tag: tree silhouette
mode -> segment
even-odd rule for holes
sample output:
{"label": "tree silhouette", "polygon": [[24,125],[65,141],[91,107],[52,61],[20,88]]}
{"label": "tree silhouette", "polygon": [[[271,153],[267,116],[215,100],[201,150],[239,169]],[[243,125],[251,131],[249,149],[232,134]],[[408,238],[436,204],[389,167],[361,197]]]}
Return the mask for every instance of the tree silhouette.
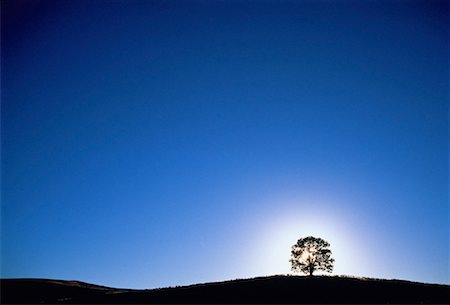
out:
{"label": "tree silhouette", "polygon": [[330,244],[326,241],[320,238],[309,236],[304,238],[300,238],[297,243],[292,246],[290,263],[292,271],[297,272],[302,272],[311,276],[312,276],[314,271],[321,270],[328,272],[332,272],[334,260],[331,256],[331,251],[329,248]]}

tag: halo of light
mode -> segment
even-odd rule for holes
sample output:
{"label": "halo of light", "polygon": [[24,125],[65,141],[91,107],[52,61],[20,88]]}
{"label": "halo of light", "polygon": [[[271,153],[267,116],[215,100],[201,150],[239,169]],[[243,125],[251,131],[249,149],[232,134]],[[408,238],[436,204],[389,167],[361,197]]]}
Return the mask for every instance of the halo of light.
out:
{"label": "halo of light", "polygon": [[[331,203],[323,200],[297,199],[287,203],[270,205],[274,207],[283,207],[269,210],[260,220],[257,241],[252,254],[254,263],[254,268],[258,270],[258,275],[289,274],[293,274],[289,260],[292,245],[300,238],[308,236],[313,236],[322,238],[329,242],[332,256],[335,260],[333,275],[362,275],[366,273],[369,266],[362,239],[359,230],[354,227],[358,222],[352,221],[351,216],[338,209],[339,205],[335,202]],[[325,274],[318,271],[317,274]]]}

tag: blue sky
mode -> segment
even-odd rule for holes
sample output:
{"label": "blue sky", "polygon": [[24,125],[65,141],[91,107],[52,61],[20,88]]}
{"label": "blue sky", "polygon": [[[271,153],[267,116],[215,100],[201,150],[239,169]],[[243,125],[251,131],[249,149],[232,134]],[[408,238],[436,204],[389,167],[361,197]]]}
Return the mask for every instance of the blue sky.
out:
{"label": "blue sky", "polygon": [[1,276],[73,279],[118,287],[151,288],[289,272],[289,248],[301,236],[318,235],[330,241],[336,261],[333,273],[449,284],[448,133],[448,19],[446,2],[306,1],[25,1],[2,1],[2,255]]}

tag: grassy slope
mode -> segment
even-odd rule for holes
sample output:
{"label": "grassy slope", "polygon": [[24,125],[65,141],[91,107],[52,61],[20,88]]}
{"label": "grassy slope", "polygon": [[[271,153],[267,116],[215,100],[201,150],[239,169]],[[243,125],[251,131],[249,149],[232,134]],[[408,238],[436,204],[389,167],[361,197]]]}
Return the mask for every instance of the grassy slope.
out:
{"label": "grassy slope", "polygon": [[435,304],[450,304],[450,286],[446,285],[428,284],[404,281],[331,277],[272,276],[250,279],[201,284],[181,287],[146,290],[137,290],[117,289],[74,281],[65,281],[38,279],[9,279],[1,281],[1,303],[79,303],[120,303],[124,304],[151,303],[277,303],[321,303],[363,303],[367,304],[400,303],[418,304],[422,303]]}

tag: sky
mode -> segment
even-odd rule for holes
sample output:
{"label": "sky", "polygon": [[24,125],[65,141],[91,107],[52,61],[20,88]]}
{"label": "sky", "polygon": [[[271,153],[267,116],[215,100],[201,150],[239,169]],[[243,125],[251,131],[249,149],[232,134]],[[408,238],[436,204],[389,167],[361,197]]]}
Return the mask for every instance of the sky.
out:
{"label": "sky", "polygon": [[445,1],[106,1],[40,1],[2,0],[1,95],[2,182],[1,205],[1,278],[48,278],[78,280],[115,287],[150,288],[289,273],[290,247],[301,237],[312,235],[329,240],[335,261],[333,274],[407,280],[449,284],[448,120],[448,9]]}

